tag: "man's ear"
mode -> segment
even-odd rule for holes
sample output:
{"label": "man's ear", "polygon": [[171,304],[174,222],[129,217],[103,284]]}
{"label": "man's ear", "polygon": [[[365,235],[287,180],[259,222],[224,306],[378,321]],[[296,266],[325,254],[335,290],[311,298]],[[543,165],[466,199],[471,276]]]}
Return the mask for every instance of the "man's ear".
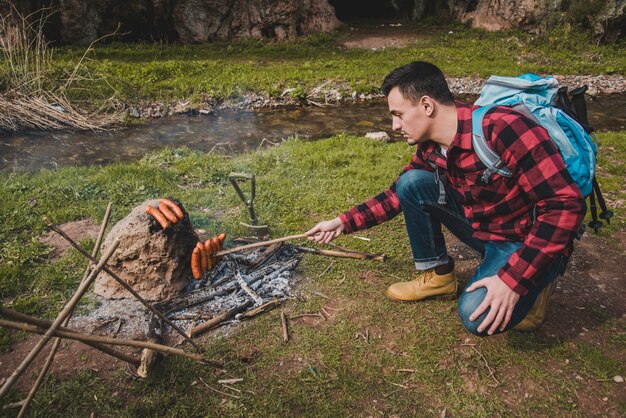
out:
{"label": "man's ear", "polygon": [[433,115],[435,111],[436,104],[435,101],[429,96],[425,95],[420,98],[420,100],[419,105],[422,109],[425,115],[429,117]]}

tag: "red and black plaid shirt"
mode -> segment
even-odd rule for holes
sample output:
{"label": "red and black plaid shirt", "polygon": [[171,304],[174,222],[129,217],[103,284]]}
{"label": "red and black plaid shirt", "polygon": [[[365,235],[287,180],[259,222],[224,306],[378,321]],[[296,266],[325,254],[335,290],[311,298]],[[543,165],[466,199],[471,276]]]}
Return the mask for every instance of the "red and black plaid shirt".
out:
{"label": "red and black plaid shirt", "polygon": [[[571,255],[573,240],[584,217],[585,204],[579,189],[573,181],[556,147],[549,138],[546,130],[519,113],[507,107],[496,107],[488,112],[483,120],[483,131],[489,146],[502,157],[513,176],[509,178],[494,174],[489,184],[483,186],[478,179],[486,168],[472,149],[472,111],[477,107],[457,101],[458,125],[457,133],[444,158],[439,151],[439,146],[431,141],[419,145],[410,163],[404,167],[403,172],[413,169],[433,170],[429,162],[438,166],[447,177],[452,187],[463,195],[465,216],[472,221],[475,237],[484,241],[517,241],[525,243],[498,273],[499,277],[518,294],[525,295],[536,277],[559,254]],[[391,187],[378,195],[340,215],[346,233],[368,228],[391,219],[402,211],[395,190],[397,178]]]}

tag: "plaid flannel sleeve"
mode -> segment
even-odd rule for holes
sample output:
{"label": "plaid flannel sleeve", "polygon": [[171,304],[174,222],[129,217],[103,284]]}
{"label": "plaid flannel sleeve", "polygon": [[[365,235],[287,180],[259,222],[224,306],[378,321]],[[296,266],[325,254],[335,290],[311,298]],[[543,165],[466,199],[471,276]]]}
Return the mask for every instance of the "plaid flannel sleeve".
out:
{"label": "plaid flannel sleeve", "polygon": [[[343,213],[339,216],[344,226],[344,233],[347,234],[360,230],[367,229],[391,219],[398,215],[402,211],[399,199],[396,193],[396,185],[399,175],[389,188],[368,200],[358,205]],[[424,169],[432,171],[431,167],[423,161],[421,151],[418,149],[413,155],[411,160],[403,169],[401,174],[412,169]]]}
{"label": "plaid flannel sleeve", "polygon": [[569,254],[574,238],[583,219],[586,208],[584,200],[577,186],[572,179],[563,161],[557,148],[550,139],[545,129],[526,118],[508,114],[494,121],[491,137],[496,139],[496,149],[500,149],[508,167],[512,169],[525,193],[535,205],[536,218],[521,248],[512,255],[505,266],[499,271],[498,276],[510,287],[521,295],[525,295],[534,283],[535,278],[544,269],[560,254]]}

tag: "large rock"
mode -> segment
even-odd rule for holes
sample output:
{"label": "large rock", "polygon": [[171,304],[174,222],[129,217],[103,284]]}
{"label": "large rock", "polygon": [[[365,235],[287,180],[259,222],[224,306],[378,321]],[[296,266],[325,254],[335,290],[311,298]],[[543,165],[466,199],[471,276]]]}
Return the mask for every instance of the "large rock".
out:
{"label": "large rock", "polygon": [[[86,45],[105,35],[117,32],[120,39],[128,40],[167,41],[180,41],[184,43],[204,42],[219,39],[229,39],[245,37],[281,39],[337,29],[341,24],[335,16],[333,7],[325,0],[119,0],[54,0],[51,5],[59,11],[54,16],[54,29],[52,39],[65,43]],[[19,9],[26,14],[51,2],[16,0]],[[5,9],[0,0],[0,12]]]}
{"label": "large rock", "polygon": [[[108,249],[115,238],[119,239],[120,245],[108,262],[108,266],[144,298],[152,301],[165,299],[180,293],[193,278],[190,267],[191,254],[199,239],[190,222],[188,215],[181,221],[163,231],[144,210],[146,205],[158,206],[158,200],[148,200],[132,210],[128,216],[117,223],[108,234],[103,245],[102,254]],[[102,272],[96,279],[94,292],[106,298],[115,299],[132,297],[133,296],[106,273]]]}

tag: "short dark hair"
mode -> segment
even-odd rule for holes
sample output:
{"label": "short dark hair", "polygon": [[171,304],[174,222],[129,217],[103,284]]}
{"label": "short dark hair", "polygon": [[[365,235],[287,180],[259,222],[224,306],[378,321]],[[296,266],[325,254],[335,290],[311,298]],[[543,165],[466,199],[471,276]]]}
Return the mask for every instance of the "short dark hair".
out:
{"label": "short dark hair", "polygon": [[413,102],[417,102],[422,96],[426,95],[431,97],[437,101],[444,104],[450,104],[454,102],[454,98],[450,90],[443,74],[438,67],[430,63],[422,61],[415,61],[395,69],[386,76],[383,82],[381,89],[384,95],[388,96],[390,92],[394,87],[398,87],[403,96]]}

